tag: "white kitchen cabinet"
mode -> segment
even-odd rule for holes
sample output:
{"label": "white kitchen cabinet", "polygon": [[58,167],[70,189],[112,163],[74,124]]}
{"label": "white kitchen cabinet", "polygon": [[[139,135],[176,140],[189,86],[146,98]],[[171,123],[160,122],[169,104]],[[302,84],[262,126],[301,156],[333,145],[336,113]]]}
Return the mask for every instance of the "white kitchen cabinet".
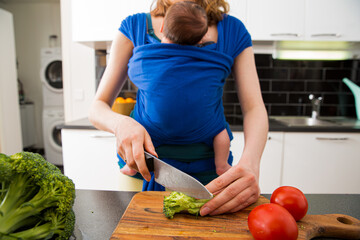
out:
{"label": "white kitchen cabinet", "polygon": [[289,185],[297,187],[306,193],[316,193],[359,194],[360,192],[360,134],[352,133],[285,133],[284,138],[284,162],[282,176],[282,185]]}
{"label": "white kitchen cabinet", "polygon": [[[259,182],[261,193],[272,193],[276,188],[280,186],[281,182],[282,164],[283,142],[283,132],[270,132],[268,135],[268,140],[265,147],[261,160],[260,169],[260,178]],[[231,150],[233,154],[234,158],[233,165],[237,164],[240,159],[241,155],[243,151],[244,143],[244,136],[243,132],[233,132],[234,138],[231,144]]]}
{"label": "white kitchen cabinet", "polygon": [[305,27],[305,23],[304,19],[305,15],[305,0],[249,0],[247,3],[247,27],[251,35],[253,40],[300,40],[304,39]]}
{"label": "white kitchen cabinet", "polygon": [[360,41],[360,0],[306,0],[305,16],[306,22],[305,26],[306,30],[306,39],[314,41]]}
{"label": "white kitchen cabinet", "polygon": [[239,19],[246,25],[247,21],[247,0],[228,0],[228,1],[230,8],[229,14]]}
{"label": "white kitchen cabinet", "polygon": [[[150,12],[150,8],[152,1],[148,0],[118,1],[120,0],[72,0],[72,32],[74,41],[84,42],[97,41],[108,42],[112,41],[123,19],[132,14],[143,12]],[[230,14],[240,19],[241,21],[246,22],[246,18],[247,8],[246,9],[247,0],[229,0],[230,10]],[[83,7],[86,6],[86,11]]]}
{"label": "white kitchen cabinet", "polygon": [[141,191],[142,187],[142,180],[136,179],[122,174],[119,169],[117,156],[116,153],[116,141],[114,135],[108,133],[103,131],[95,130],[71,129],[62,129],[62,142],[64,171],[65,175],[72,179],[74,181],[76,189],[108,190],[117,191]]}
{"label": "white kitchen cabinet", "polygon": [[143,12],[149,12],[152,1],[148,0],[134,0],[130,1],[118,0],[71,0],[72,16],[72,31],[73,41],[87,42],[90,41],[112,41],[123,19],[132,14]]}
{"label": "white kitchen cabinet", "polygon": [[356,0],[260,0],[249,0],[247,3],[247,27],[251,35],[253,40],[294,40],[317,41],[360,41],[360,1]]}
{"label": "white kitchen cabinet", "polygon": [[[228,0],[230,7],[230,14],[238,18],[245,24],[251,35],[253,40],[267,41],[271,40],[318,41],[360,41],[360,0],[354,0],[250,0]],[[106,42],[111,43],[123,19],[132,14],[143,12],[149,12],[152,1],[146,0],[121,1],[116,0],[71,0],[71,7],[72,35],[73,41],[84,42]]]}

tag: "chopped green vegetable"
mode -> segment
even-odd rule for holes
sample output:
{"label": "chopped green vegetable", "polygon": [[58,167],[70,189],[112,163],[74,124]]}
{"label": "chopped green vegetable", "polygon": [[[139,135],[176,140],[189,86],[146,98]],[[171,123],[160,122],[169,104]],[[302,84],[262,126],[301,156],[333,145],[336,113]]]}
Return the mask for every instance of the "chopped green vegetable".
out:
{"label": "chopped green vegetable", "polygon": [[46,161],[41,155],[28,152],[21,152],[10,156],[0,153],[0,240],[21,239],[46,239],[67,240],[71,235],[73,231],[75,223],[75,215],[72,209],[75,197],[75,187],[73,182],[67,177],[54,165]]}
{"label": "chopped green vegetable", "polygon": [[185,194],[180,192],[171,192],[170,196],[165,196],[163,202],[163,212],[167,218],[172,219],[175,213],[183,212],[187,212],[194,215],[198,216],[199,215],[200,209],[205,203],[209,201],[209,199],[196,199]]}

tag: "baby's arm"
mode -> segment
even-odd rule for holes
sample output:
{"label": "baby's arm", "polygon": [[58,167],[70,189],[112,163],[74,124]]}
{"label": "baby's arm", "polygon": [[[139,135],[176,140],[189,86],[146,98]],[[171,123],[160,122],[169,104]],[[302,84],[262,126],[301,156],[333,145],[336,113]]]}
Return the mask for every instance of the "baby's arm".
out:
{"label": "baby's arm", "polygon": [[228,160],[230,149],[230,139],[228,133],[226,129],[222,131],[214,137],[213,144],[215,156],[215,160],[216,170],[217,174],[220,175],[227,171],[231,166],[228,164]]}

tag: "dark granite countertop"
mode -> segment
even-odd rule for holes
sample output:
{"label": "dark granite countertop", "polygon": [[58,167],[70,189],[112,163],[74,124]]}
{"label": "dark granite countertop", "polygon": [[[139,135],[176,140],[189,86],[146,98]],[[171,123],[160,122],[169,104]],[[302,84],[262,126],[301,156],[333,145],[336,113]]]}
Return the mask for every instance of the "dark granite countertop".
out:
{"label": "dark granite countertop", "polygon": [[[107,191],[85,190],[76,190],[76,197],[74,209],[76,216],[76,227],[74,232],[77,240],[81,239],[86,240],[102,240],[109,239],[122,216],[130,201],[136,192]],[[349,215],[358,219],[360,219],[360,194],[306,194],[309,204],[308,214],[329,214],[336,213]],[[270,198],[270,195],[266,194],[265,197]]]}
{"label": "dark granite countertop", "polygon": [[[355,132],[360,132],[360,120],[357,121],[356,124],[350,125],[345,125],[323,126],[288,126],[270,117],[269,122],[269,131],[276,132],[350,132],[348,133]],[[83,118],[85,119],[80,119],[75,121],[69,122],[57,127],[64,129],[86,129],[91,130],[91,129],[95,130],[96,129],[90,122],[87,118]],[[235,117],[229,120],[231,131],[243,131],[242,118]]]}

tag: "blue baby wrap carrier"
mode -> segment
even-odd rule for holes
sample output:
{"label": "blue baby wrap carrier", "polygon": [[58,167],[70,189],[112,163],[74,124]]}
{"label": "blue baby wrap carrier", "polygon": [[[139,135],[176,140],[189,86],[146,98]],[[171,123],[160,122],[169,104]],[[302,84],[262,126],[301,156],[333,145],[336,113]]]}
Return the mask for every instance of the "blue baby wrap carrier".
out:
{"label": "blue baby wrap carrier", "polygon": [[227,55],[216,51],[190,46],[183,46],[175,44],[153,44],[134,47],[133,56],[130,60],[128,74],[132,82],[138,87],[137,102],[135,106],[133,115],[134,119],[143,125],[150,135],[155,147],[165,144],[187,144],[204,142],[212,146],[212,138],[225,128],[226,124],[222,102],[223,86],[226,78],[230,73],[233,59]]}
{"label": "blue baby wrap carrier", "polygon": [[[178,146],[185,151],[195,144],[204,143],[209,147],[201,152],[212,152],[213,138],[224,129],[228,129],[229,135],[232,140],[231,132],[225,119],[222,101],[223,87],[225,80],[230,73],[233,60],[230,56],[217,51],[191,46],[185,46],[174,44],[160,44],[143,45],[134,48],[133,55],[128,64],[128,75],[132,82],[138,87],[137,100],[132,116],[136,120],[143,125],[150,135],[154,145],[157,149],[160,158],[172,165],[192,175],[205,183],[216,177],[214,160],[213,155],[192,160],[177,158],[168,158],[166,153],[162,154],[163,146]],[[143,190],[165,190],[162,186],[154,182],[153,176],[150,182],[144,181]],[[176,152],[179,148],[174,147],[170,150]],[[228,162],[232,163],[231,153]],[[120,160],[119,165],[123,166],[124,162]],[[205,148],[200,146],[196,149]]]}
{"label": "blue baby wrap carrier", "polygon": [[[119,29],[134,45],[134,54],[129,64],[129,78],[139,86],[137,103],[133,114],[135,119],[145,126],[149,132],[156,147],[156,151],[161,159],[189,174],[206,184],[217,176],[215,171],[214,156],[212,145],[213,136],[224,128],[224,119],[221,98],[223,85],[226,77],[229,73],[234,59],[246,48],[252,46],[251,38],[243,23],[237,18],[224,14],[222,20],[217,23],[218,38],[216,43],[200,48],[170,44],[160,44],[151,32],[151,16],[143,12],[129,16],[123,20]],[[165,190],[159,185],[153,179],[149,182],[144,181],[143,190]],[[126,164],[119,156],[119,164],[122,168]],[[232,135],[227,123],[225,124],[231,140]],[[232,163],[231,151],[228,162]],[[167,92],[160,91],[161,88],[167,88]],[[141,178],[140,174],[136,175]]]}

